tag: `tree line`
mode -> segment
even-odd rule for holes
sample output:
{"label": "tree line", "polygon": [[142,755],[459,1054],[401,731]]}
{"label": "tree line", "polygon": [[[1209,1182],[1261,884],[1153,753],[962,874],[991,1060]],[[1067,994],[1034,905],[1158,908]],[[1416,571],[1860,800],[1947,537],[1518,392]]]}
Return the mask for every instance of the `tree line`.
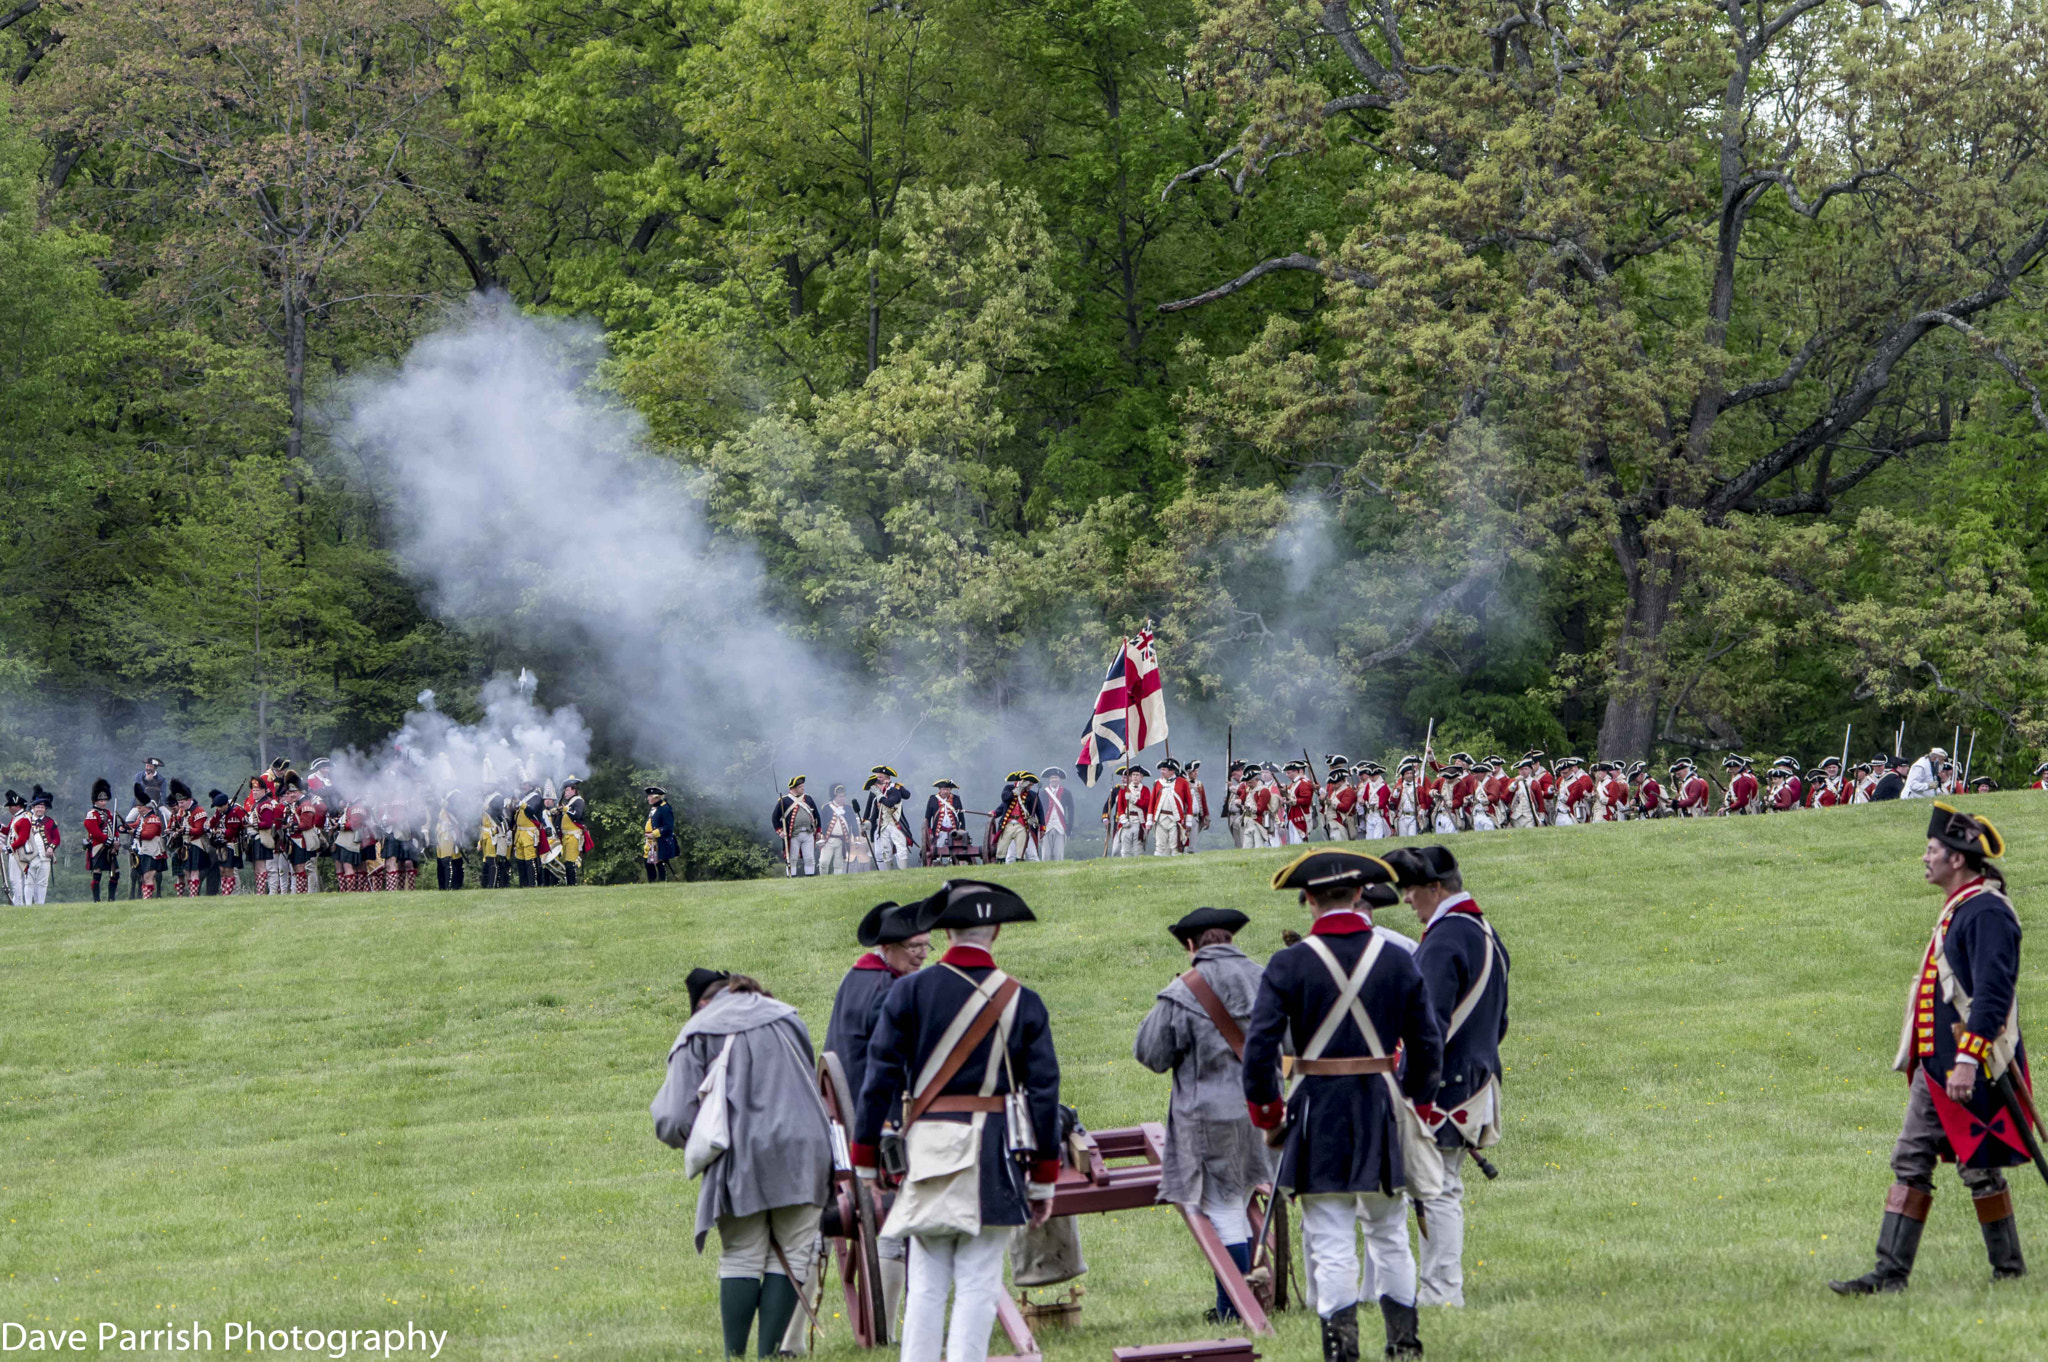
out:
{"label": "tree line", "polygon": [[[1089,683],[1117,633],[1153,621],[1178,706],[1244,734],[1316,733],[1373,752],[1416,742],[1429,719],[1454,746],[1640,757],[1837,750],[1846,723],[1871,739],[1977,730],[1980,768],[2016,781],[2045,742],[2042,256],[2048,255],[2048,13],[2024,3],[1789,3],[1256,0],[644,0],[296,0],[292,3],[0,1],[0,766],[33,774],[64,764],[53,704],[113,734],[169,733],[197,751],[312,751],[376,738],[429,686],[455,711],[495,669],[549,661],[504,627],[438,618],[389,548],[385,517],[407,488],[366,485],[322,414],[338,382],[397,356],[475,291],[598,322],[610,349],[602,381],[696,479],[717,525],[757,546],[788,626],[900,690],[938,732],[988,733],[1024,686]],[[600,750],[624,772],[632,750],[598,718]],[[576,699],[572,657],[548,681]]]}

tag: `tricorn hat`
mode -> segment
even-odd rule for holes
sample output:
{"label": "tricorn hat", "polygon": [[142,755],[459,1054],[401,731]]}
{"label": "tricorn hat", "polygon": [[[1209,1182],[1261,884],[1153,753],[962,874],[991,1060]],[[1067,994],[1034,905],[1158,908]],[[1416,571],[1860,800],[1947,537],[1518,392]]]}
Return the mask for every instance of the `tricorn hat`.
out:
{"label": "tricorn hat", "polygon": [[886,764],[877,765],[871,768],[871,774],[893,778],[898,775],[896,769]]}
{"label": "tricorn hat", "polygon": [[1179,763],[1168,755],[1162,758],[1159,763],[1158,768],[1161,773],[1172,771],[1178,773],[1181,768]]}
{"label": "tricorn hat", "polygon": [[1441,845],[1426,845],[1391,850],[1385,859],[1395,872],[1395,885],[1404,888],[1417,885],[1438,883],[1448,876],[1458,873],[1457,861],[1449,848]]}
{"label": "tricorn hat", "polygon": [[1062,767],[1055,765],[1046,767],[1039,773],[1041,780],[1057,777],[1063,779],[1067,778],[1069,773]]}
{"label": "tricorn hat", "polygon": [[1396,878],[1394,870],[1385,860],[1356,851],[1328,847],[1305,852],[1276,872],[1271,883],[1274,890],[1311,890],[1338,889],[1375,883],[1394,883]]}
{"label": "tricorn hat", "polygon": [[1996,781],[1991,776],[1978,776],[1971,783],[1971,789],[1973,793],[1987,793],[1994,792],[1999,788]]}
{"label": "tricorn hat", "polygon": [[2044,773],[2048,773],[2048,762],[2045,762],[2033,769],[2032,774],[2037,777],[2041,777]]}
{"label": "tricorn hat", "polygon": [[[12,789],[6,789],[4,797],[5,808],[18,808],[26,806],[26,802],[18,792]],[[139,782],[137,788],[140,792]]]}
{"label": "tricorn hat", "polygon": [[1962,812],[1945,802],[1937,801],[1933,807],[1928,832],[1930,838],[1954,850],[1993,858],[2003,856],[2005,848],[2002,836],[1987,819]]}
{"label": "tricorn hat", "polygon": [[643,788],[643,795],[656,795],[665,797],[666,793],[665,789],[657,785],[650,784]]}
{"label": "tricorn hat", "polygon": [[787,789],[794,789],[798,786],[807,783],[807,776],[803,774],[796,774],[791,777],[787,784]]}
{"label": "tricorn hat", "polygon": [[728,972],[699,967],[691,970],[686,978],[686,988],[692,1012],[696,1011],[702,1006],[704,993],[713,985],[727,980],[730,976]]}
{"label": "tricorn hat", "polygon": [[91,801],[97,802],[103,799],[110,799],[112,794],[110,782],[105,777],[95,778],[92,786]]}
{"label": "tricorn hat", "polygon": [[932,789],[958,789],[957,783],[949,778],[941,778],[933,783]]}
{"label": "tricorn hat", "polygon": [[1370,908],[1382,908],[1392,906],[1400,902],[1400,895],[1394,886],[1387,884],[1369,884],[1364,887],[1363,902]]}
{"label": "tricorn hat", "polygon": [[856,942],[863,947],[898,944],[921,934],[916,921],[917,905],[904,906],[892,901],[886,901],[869,910],[857,925]]}
{"label": "tricorn hat", "polygon": [[1167,928],[1173,936],[1184,944],[1191,943],[1205,932],[1218,929],[1235,934],[1250,922],[1249,917],[1241,911],[1214,907],[1198,907]]}
{"label": "tricorn hat", "polygon": [[921,932],[939,928],[969,928],[1037,920],[1022,898],[1013,891],[991,882],[968,880],[948,880],[933,894],[917,905],[916,925]]}

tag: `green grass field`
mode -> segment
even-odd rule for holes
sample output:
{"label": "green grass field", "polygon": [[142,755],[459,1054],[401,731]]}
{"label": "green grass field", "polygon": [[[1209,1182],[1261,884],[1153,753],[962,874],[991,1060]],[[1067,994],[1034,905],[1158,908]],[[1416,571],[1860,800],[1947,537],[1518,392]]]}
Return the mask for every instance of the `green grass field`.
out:
{"label": "green grass field", "polygon": [[[451,1331],[444,1358],[691,1358],[718,1354],[714,1262],[690,1246],[694,1189],[645,1116],[697,963],[754,972],[821,1030],[859,912],[878,898],[921,895],[943,876],[925,871],[800,883],[72,905],[0,913],[7,1000],[0,1040],[0,1318],[40,1327],[187,1323],[364,1328],[413,1322]],[[1945,1173],[1912,1290],[1880,1301],[1838,1301],[1823,1281],[1868,1267],[1903,1091],[1889,1067],[1905,985],[1939,904],[1918,876],[1924,805],[1784,817],[1480,835],[1459,840],[1470,883],[1514,953],[1502,1178],[1473,1193],[1465,1311],[1425,1311],[1422,1335],[1435,1358],[2040,1357],[2048,1324],[2048,1190],[2017,1177],[2020,1223],[2038,1275],[1993,1290],[1968,1200]],[[1265,887],[1279,854],[1208,853],[1194,859],[1018,867],[1007,875],[1042,919],[1005,935],[998,957],[1051,1002],[1067,1097],[1096,1128],[1161,1118],[1165,1085],[1129,1059],[1133,1028],[1181,958],[1163,924],[1198,902],[1251,912],[1245,945],[1263,956],[1303,911]],[[1178,1216],[1165,1209],[1084,1221],[1090,1266],[1082,1329],[1041,1336],[1052,1359],[1105,1358],[1111,1346],[1196,1338],[1212,1288]],[[1971,802],[2002,823],[2023,918],[2048,848],[2048,801],[2010,795]],[[1313,1357],[1313,1322],[1296,1310],[1260,1348],[1268,1357]],[[2038,948],[2021,992],[2030,1017],[2044,996]],[[824,1355],[853,1355],[844,1331],[825,1335]]]}

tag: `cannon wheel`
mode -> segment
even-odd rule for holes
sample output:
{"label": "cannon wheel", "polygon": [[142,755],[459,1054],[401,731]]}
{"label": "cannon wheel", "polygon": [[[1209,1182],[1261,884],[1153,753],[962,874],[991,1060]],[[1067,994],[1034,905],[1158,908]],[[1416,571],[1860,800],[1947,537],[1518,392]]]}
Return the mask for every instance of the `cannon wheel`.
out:
{"label": "cannon wheel", "polygon": [[[833,1242],[842,1283],[846,1312],[858,1345],[867,1349],[889,1343],[890,1322],[881,1280],[879,1237],[881,1218],[867,1182],[849,1171],[835,1174],[835,1194],[840,1201],[841,1223],[853,1228],[851,1234]],[[838,1055],[828,1051],[820,1055],[819,1089],[829,1115],[843,1127],[850,1140],[854,1125],[853,1096]]]}

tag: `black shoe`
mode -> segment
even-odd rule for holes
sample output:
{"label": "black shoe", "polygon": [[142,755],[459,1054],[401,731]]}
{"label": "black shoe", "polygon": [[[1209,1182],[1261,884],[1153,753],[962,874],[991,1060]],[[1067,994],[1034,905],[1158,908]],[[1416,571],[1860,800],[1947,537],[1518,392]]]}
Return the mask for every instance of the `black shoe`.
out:
{"label": "black shoe", "polygon": [[[2012,1211],[2010,1191],[2002,1191],[1991,1197],[1975,1201],[1994,1281],[2009,1280],[2024,1277],[2026,1270]],[[1987,1213],[1995,1218],[1985,1220]]]}
{"label": "black shoe", "polygon": [[1829,1281],[1830,1289],[1843,1296],[1859,1296],[1902,1291],[1906,1288],[1917,1253],[1925,1221],[1894,1211],[1887,1211],[1883,1218],[1877,1247],[1876,1264],[1871,1272],[1847,1281]]}
{"label": "black shoe", "polygon": [[1387,1342],[1384,1355],[1388,1358],[1420,1358],[1425,1351],[1418,1335],[1418,1312],[1415,1304],[1401,1305],[1391,1297],[1380,1296],[1379,1303],[1385,1325]]}
{"label": "black shoe", "polygon": [[1358,1362],[1360,1352],[1356,1304],[1343,1308],[1334,1315],[1321,1320],[1322,1349],[1323,1362]]}

